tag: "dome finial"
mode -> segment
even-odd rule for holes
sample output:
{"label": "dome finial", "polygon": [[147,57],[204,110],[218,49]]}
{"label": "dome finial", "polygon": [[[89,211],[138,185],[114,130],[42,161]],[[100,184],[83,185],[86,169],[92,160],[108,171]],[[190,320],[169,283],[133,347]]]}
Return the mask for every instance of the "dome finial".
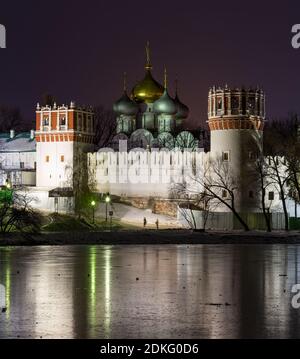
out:
{"label": "dome finial", "polygon": [[177,110],[176,119],[181,120],[188,118],[189,112],[189,110],[187,106],[180,101],[178,94],[178,86],[179,80],[178,82],[178,78],[176,75],[175,85],[175,89],[176,93],[175,97],[175,101],[177,105]]}
{"label": "dome finial", "polygon": [[175,84],[175,94],[177,97],[178,93],[178,78],[176,75]]}
{"label": "dome finial", "polygon": [[150,42],[148,41],[147,40],[146,49],[146,67],[145,65],[146,70],[150,70],[152,69],[151,60],[150,46]]}
{"label": "dome finial", "polygon": [[164,88],[167,89],[167,69],[165,65],[164,72]]}
{"label": "dome finial", "polygon": [[127,91],[127,74],[125,71],[123,74],[123,89],[126,94]]}

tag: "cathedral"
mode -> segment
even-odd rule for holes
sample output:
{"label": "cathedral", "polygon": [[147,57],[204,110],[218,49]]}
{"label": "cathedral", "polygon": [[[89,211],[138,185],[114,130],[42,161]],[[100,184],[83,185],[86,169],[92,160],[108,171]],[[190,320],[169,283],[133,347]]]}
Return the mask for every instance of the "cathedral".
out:
{"label": "cathedral", "polygon": [[[177,85],[174,98],[169,94],[167,70],[165,68],[163,85],[153,78],[149,44],[146,45],[146,60],[144,78],[128,91],[126,74],[124,74],[123,94],[112,106],[117,118],[116,132],[110,144],[106,148],[94,149],[94,115],[92,107],[82,107],[72,102],[68,105],[58,105],[36,106],[36,128],[29,133],[16,134],[13,129],[7,134],[0,134],[0,185],[14,187],[16,191],[27,191],[33,199],[33,206],[41,211],[71,213],[75,211],[77,194],[86,183],[92,193],[99,195],[109,193],[117,201],[158,213],[171,215],[177,218],[180,225],[184,223],[180,208],[194,199],[197,194],[206,192],[203,179],[211,180],[213,176],[207,177],[207,173],[211,171],[212,163],[218,161],[229,170],[231,177],[235,179],[235,210],[250,219],[253,228],[262,228],[262,217],[258,184],[251,176],[257,154],[262,152],[263,131],[266,117],[265,102],[265,93],[259,88],[253,89],[221,87],[213,87],[208,90],[208,117],[207,121],[211,136],[210,152],[206,152],[196,135],[184,127],[189,115],[189,108],[180,100]],[[230,191],[220,185],[218,191],[219,203],[211,210],[209,229],[231,229],[236,228],[232,214],[226,205]],[[266,204],[277,213],[273,227],[279,229],[283,227],[281,215],[280,199],[270,186]],[[173,190],[179,185],[183,186],[187,189],[184,198]],[[195,214],[201,226],[203,208],[199,206]],[[222,181],[228,180],[228,173],[221,174],[216,172],[214,176],[219,176]]]}
{"label": "cathedral", "polygon": [[123,94],[120,99],[114,103],[113,109],[117,116],[117,133],[113,141],[114,146],[118,146],[120,140],[127,140],[129,148],[145,148],[149,147],[154,148],[167,148],[171,149],[177,147],[182,148],[193,148],[197,147],[197,141],[191,133],[184,130],[183,122],[189,117],[189,108],[179,100],[177,81],[175,98],[171,97],[168,90],[168,85],[167,70],[165,67],[164,80],[163,86],[153,78],[149,44],[147,44],[146,51],[146,57],[145,74],[143,79],[133,87],[132,91],[128,95],[126,74],[124,74],[124,83]]}

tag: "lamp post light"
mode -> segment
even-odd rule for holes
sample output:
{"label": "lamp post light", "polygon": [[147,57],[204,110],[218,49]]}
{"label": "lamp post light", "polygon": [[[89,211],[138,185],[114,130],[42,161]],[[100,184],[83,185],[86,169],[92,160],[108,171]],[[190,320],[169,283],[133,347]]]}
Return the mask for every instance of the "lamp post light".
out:
{"label": "lamp post light", "polygon": [[96,202],[93,200],[91,203],[92,208],[93,212],[93,225],[95,222],[95,210]]}
{"label": "lamp post light", "polygon": [[108,205],[111,201],[110,195],[108,193],[105,198],[106,208],[106,222],[108,222]]}
{"label": "lamp post light", "polygon": [[10,180],[6,180],[5,188],[6,186],[5,195],[5,204],[7,205],[9,201],[8,194],[7,192],[10,191],[12,186],[11,185],[9,181]]}

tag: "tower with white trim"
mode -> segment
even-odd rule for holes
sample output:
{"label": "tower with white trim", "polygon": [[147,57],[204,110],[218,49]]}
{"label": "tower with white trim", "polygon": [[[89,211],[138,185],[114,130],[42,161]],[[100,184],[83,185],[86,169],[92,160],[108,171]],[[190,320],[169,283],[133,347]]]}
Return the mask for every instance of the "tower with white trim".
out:
{"label": "tower with white trim", "polygon": [[57,106],[57,105],[41,107],[38,103],[36,110],[36,126],[37,176],[36,181],[37,187],[46,187],[51,189],[60,188],[74,188],[75,176],[80,176],[80,168],[84,167],[86,153],[93,150],[94,133],[93,112],[91,108],[76,107],[75,103],[71,102],[70,106]]}
{"label": "tower with white trim", "polygon": [[262,89],[231,89],[226,86],[223,88],[218,88],[214,87],[210,89],[208,99],[208,123],[211,133],[211,155],[223,162],[227,162],[230,169],[232,178],[236,181],[238,188],[236,198],[236,207],[239,212],[257,212],[260,206],[258,189],[257,188],[257,174],[254,176],[255,161],[262,152],[263,131],[265,119],[265,95]]}

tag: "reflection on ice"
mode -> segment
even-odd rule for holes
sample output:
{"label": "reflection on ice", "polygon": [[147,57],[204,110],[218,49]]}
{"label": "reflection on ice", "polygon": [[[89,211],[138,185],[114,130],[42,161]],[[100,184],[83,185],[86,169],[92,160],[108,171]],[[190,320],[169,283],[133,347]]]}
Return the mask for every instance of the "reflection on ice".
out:
{"label": "reflection on ice", "polygon": [[290,245],[211,245],[181,246],[85,246],[10,248],[0,248],[0,283],[6,287],[5,295],[7,312],[0,314],[0,337],[47,338],[206,338],[300,337],[300,311],[291,307],[291,287],[300,280],[299,273],[300,246]]}

